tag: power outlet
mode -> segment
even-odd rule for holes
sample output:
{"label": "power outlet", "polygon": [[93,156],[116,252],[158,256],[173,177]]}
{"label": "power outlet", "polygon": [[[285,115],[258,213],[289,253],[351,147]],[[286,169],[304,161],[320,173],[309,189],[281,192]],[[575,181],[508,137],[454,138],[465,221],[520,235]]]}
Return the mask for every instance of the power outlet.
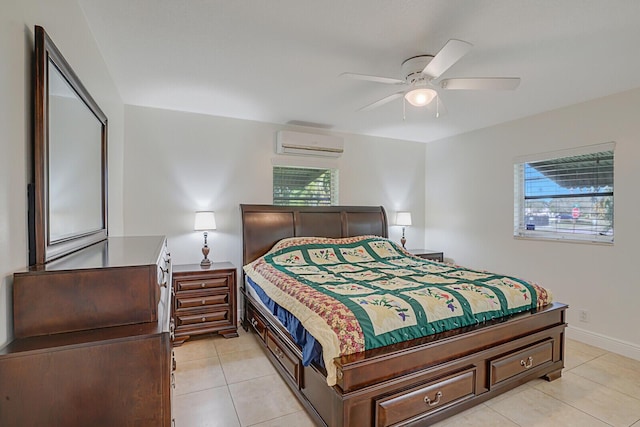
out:
{"label": "power outlet", "polygon": [[580,309],[582,310],[579,310],[579,321],[584,323],[588,323],[590,320],[590,316],[588,311],[584,309]]}

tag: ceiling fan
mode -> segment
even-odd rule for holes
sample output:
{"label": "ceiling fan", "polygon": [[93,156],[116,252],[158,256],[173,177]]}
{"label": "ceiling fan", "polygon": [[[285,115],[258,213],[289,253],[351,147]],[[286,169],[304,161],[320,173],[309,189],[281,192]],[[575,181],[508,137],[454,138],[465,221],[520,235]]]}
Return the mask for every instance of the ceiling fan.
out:
{"label": "ceiling fan", "polygon": [[473,46],[467,42],[451,38],[436,55],[420,55],[409,58],[402,63],[401,69],[404,80],[394,78],[352,73],[347,72],[340,75],[342,77],[370,81],[379,83],[406,86],[403,90],[385,97],[361,108],[357,111],[368,111],[381,106],[402,96],[412,105],[418,107],[425,106],[432,102],[434,98],[439,98],[436,88],[450,90],[513,90],[517,88],[520,82],[520,78],[514,77],[459,78],[443,79],[436,83],[437,79],[460,59],[470,51]]}

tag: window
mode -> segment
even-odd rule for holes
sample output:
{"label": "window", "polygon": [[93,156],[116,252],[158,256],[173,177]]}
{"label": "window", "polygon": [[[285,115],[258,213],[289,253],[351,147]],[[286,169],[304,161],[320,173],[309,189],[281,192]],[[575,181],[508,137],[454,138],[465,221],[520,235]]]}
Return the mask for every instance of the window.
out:
{"label": "window", "polygon": [[295,167],[273,166],[273,205],[298,206],[329,206],[338,204],[338,169],[309,168]]}
{"label": "window", "polygon": [[613,243],[614,237],[614,142],[576,149],[544,154],[517,159],[515,164],[514,235],[518,237]]}

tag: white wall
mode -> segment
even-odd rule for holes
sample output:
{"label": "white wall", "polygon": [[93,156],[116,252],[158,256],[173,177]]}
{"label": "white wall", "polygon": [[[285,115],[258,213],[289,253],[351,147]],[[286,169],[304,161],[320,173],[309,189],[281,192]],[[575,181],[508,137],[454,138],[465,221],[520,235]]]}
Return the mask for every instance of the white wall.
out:
{"label": "white wall", "polygon": [[[426,157],[426,240],[428,247],[443,249],[446,256],[463,265],[516,275],[539,283],[551,289],[556,300],[570,305],[568,316],[571,336],[640,359],[640,311],[637,307],[640,299],[640,277],[637,270],[640,200],[637,186],[640,181],[640,119],[640,90],[635,90],[427,144]],[[517,156],[599,143],[615,140],[615,244],[611,246],[569,243],[519,240],[513,238],[513,159]],[[578,322],[578,309],[588,310],[590,323]]]}
{"label": "white wall", "polygon": [[[274,149],[275,134],[282,126],[256,122],[142,107],[125,106],[125,232],[129,235],[167,234],[174,264],[198,263],[202,257],[202,233],[193,231],[195,210],[215,210],[217,230],[209,234],[212,261],[230,261],[240,268],[242,260],[241,222],[239,204],[272,204],[272,159],[285,157],[295,162],[314,162],[313,159],[291,156],[276,156]],[[389,221],[394,221],[396,210],[412,211],[415,226],[407,227],[408,246],[422,247],[424,232],[424,163],[426,146],[420,143],[344,134],[345,152],[341,159],[315,160],[316,164],[337,165],[339,169],[339,203],[345,205],[384,205]],[[398,241],[400,237],[400,227],[390,227],[390,237]]]}
{"label": "white wall", "polygon": [[81,10],[75,0],[2,0],[0,13],[0,139],[0,348],[12,339],[11,283],[13,273],[25,267],[28,261],[26,188],[31,174],[31,159],[33,98],[32,83],[33,34],[35,25],[43,26],[109,119],[109,215],[111,232],[121,235],[123,226],[122,208],[123,128],[124,106],[111,79]]}
{"label": "white wall", "polygon": [[[557,300],[570,304],[569,321],[574,335],[634,357],[640,352],[640,310],[636,309],[640,288],[635,269],[640,201],[635,184],[639,182],[640,136],[640,91],[632,91],[428,144],[423,144],[346,134],[344,156],[335,162],[340,170],[340,203],[345,204],[383,204],[392,222],[397,210],[410,210],[415,224],[407,229],[408,246],[442,249],[447,257],[465,265],[519,275],[552,288]],[[271,203],[271,166],[276,125],[138,107],[124,107],[77,3],[73,0],[3,0],[0,23],[0,179],[0,347],[11,339],[11,274],[27,264],[26,186],[31,174],[33,26],[42,24],[109,118],[109,226],[111,235],[167,234],[176,263],[197,263],[200,259],[201,235],[192,231],[194,210],[215,209],[219,229],[210,236],[213,260],[228,260],[241,266],[240,203]],[[616,241],[613,247],[579,244],[515,240],[512,236],[513,158],[520,155],[604,142],[616,140]],[[590,323],[579,323],[577,309],[589,310]],[[400,228],[391,226],[391,238],[399,240]]]}

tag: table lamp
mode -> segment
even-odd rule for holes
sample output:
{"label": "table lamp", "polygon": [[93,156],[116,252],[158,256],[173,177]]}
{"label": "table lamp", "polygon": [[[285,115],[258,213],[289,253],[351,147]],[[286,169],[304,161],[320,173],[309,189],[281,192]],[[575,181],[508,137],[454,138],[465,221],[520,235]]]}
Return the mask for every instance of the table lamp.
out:
{"label": "table lamp", "polygon": [[412,225],[411,214],[410,212],[397,212],[396,221],[396,225],[398,225],[402,226],[402,234],[401,243],[404,249],[406,241],[405,234],[405,228],[406,226],[410,226]]}
{"label": "table lamp", "polygon": [[211,265],[211,261],[207,258],[210,251],[207,242],[208,231],[214,230],[216,229],[216,225],[214,212],[208,211],[196,211],[194,230],[197,231],[204,231],[204,245],[202,248],[203,257],[204,257],[200,263],[201,267],[208,267]]}

